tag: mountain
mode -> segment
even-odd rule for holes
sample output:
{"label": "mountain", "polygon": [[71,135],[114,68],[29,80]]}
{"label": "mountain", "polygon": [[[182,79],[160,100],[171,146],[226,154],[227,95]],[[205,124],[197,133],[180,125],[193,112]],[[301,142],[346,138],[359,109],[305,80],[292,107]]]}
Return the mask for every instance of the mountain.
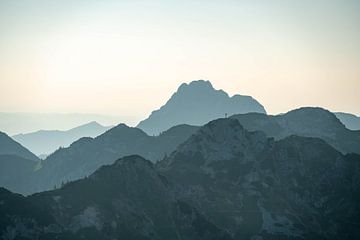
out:
{"label": "mountain", "polygon": [[152,163],[138,156],[130,156],[119,160],[110,166],[103,166],[87,178],[67,184],[60,189],[41,193],[26,197],[12,193],[4,189],[0,189],[0,213],[2,217],[0,223],[0,236],[4,239],[100,239],[165,240],[172,239],[203,240],[232,240],[228,234],[209,221],[194,208],[186,203],[178,200],[174,194],[166,179],[157,173]]}
{"label": "mountain", "polygon": [[49,129],[66,130],[82,125],[88,122],[95,121],[104,125],[114,125],[120,122],[125,122],[130,124],[134,124],[138,121],[138,117],[128,116],[113,116],[96,114],[80,113],[37,113],[15,112],[0,112],[0,130],[5,132],[12,136],[17,134],[24,133],[34,132],[40,130],[40,129],[47,130]]}
{"label": "mountain", "polygon": [[[227,239],[231,240],[316,239],[324,240],[341,239],[360,239],[360,155],[354,154],[345,155],[338,151],[321,139],[293,135],[277,140],[260,131],[248,131],[234,117],[212,121],[200,128],[170,154],[154,164],[136,155],[128,156],[116,161],[112,165],[102,166],[92,174],[80,180],[64,184],[60,189],[39,193],[25,197],[0,188],[0,236],[4,239],[158,239]],[[145,136],[142,131],[121,125],[119,130],[129,133],[135,131],[140,136]],[[171,132],[183,132],[177,128]],[[97,161],[102,162],[100,154]]]}
{"label": "mountain", "polygon": [[352,152],[360,154],[360,131],[353,131],[346,128],[335,115],[327,110],[321,108],[305,107],[287,112],[289,113],[274,116],[256,113],[242,114],[235,115],[230,117],[237,119],[247,129],[252,131],[256,130],[260,130],[264,132],[269,136],[277,139],[281,139],[291,135],[296,135],[300,136],[321,138],[322,139],[337,149],[344,153],[350,153]]}
{"label": "mountain", "polygon": [[199,80],[188,84],[184,83],[178,89],[165,104],[158,110],[153,111],[148,118],[140,122],[137,127],[143,130],[150,135],[156,135],[163,131],[179,124],[202,125],[211,120],[226,116],[225,114],[231,115],[239,113],[257,112],[266,113],[264,107],[258,102],[250,96],[235,95],[231,97],[225,92],[222,90],[215,90],[209,81]]}
{"label": "mountain", "polygon": [[353,114],[340,112],[335,112],[336,117],[349,129],[352,130],[360,130],[360,117]]}
{"label": "mountain", "polygon": [[234,239],[266,239],[360,239],[360,209],[360,154],[343,155],[321,139],[296,136],[290,136],[277,141],[272,138],[267,138],[265,134],[259,131],[249,132],[235,119],[228,118],[215,120],[202,127],[197,133],[192,136],[167,158],[157,164],[158,171],[167,178],[174,188],[179,199],[195,207],[219,227],[229,232]]}
{"label": "mountain", "polygon": [[60,147],[67,147],[73,142],[83,137],[95,137],[103,133],[112,127],[105,127],[94,121],[71,129],[66,131],[52,130],[42,130],[35,132],[25,134],[21,134],[15,135],[12,138],[20,143],[29,149],[38,156],[43,154],[48,155],[56,150]]}
{"label": "mountain", "polygon": [[51,189],[55,186],[60,186],[62,182],[66,182],[79,179],[89,175],[102,165],[111,164],[117,159],[124,156],[135,154],[140,155],[154,162],[160,160],[175,150],[177,146],[183,142],[199,128],[187,125],[182,125],[174,127],[164,132],[158,136],[149,136],[140,129],[129,127],[124,124],[120,124],[109,130],[103,134],[95,138],[82,138],[72,144],[67,148],[62,148],[56,151],[45,159],[42,163],[41,168],[35,173],[31,175],[28,182],[27,191],[21,193],[27,194]]}
{"label": "mountain", "polygon": [[25,159],[16,155],[0,155],[0,186],[6,188],[11,189],[16,192],[25,192],[27,191],[26,187],[29,175],[33,174],[40,162],[36,162],[28,159]]}
{"label": "mountain", "polygon": [[16,155],[29,160],[38,161],[38,157],[31,152],[23,146],[17,142],[15,141],[6,134],[2,132],[0,132],[0,155]]}

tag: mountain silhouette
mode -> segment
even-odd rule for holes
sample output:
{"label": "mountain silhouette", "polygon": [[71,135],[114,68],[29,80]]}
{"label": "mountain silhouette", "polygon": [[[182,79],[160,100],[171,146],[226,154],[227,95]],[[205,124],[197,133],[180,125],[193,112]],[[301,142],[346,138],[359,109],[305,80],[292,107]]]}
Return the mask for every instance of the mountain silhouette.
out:
{"label": "mountain silhouette", "polygon": [[39,160],[37,156],[23,146],[19,143],[15,141],[5,133],[1,132],[0,133],[0,155],[16,155],[29,160],[37,161]]}
{"label": "mountain silhouette", "polygon": [[158,136],[149,136],[140,129],[129,127],[124,124],[121,124],[109,130],[103,134],[95,138],[82,138],[72,144],[67,148],[61,148],[49,156],[43,161],[40,169],[32,175],[25,192],[20,192],[27,194],[51,189],[55,186],[60,186],[62,182],[67,182],[72,180],[76,180],[89,175],[102,165],[112,164],[115,160],[124,156],[136,154],[144,157],[154,162],[162,159],[168,154],[175,150],[177,146],[183,142],[199,128],[187,125],[182,125],[174,127],[164,132]]}
{"label": "mountain silhouette", "polygon": [[179,124],[202,125],[211,120],[226,116],[225,114],[231,115],[239,113],[257,112],[266,113],[264,107],[258,102],[250,96],[235,95],[231,97],[225,92],[222,90],[215,90],[209,81],[199,80],[188,84],[184,83],[178,89],[165,104],[158,110],[153,111],[148,118],[140,122],[137,127],[143,130],[150,135],[156,135],[163,131]]}
{"label": "mountain silhouette", "polygon": [[357,239],[360,235],[358,228],[360,221],[360,210],[359,206],[360,194],[360,155],[343,155],[321,139],[293,136],[276,141],[272,138],[267,138],[265,134],[259,131],[249,132],[235,119],[228,118],[215,120],[202,127],[197,133],[192,136],[167,158],[157,164],[158,171],[166,177],[176,190],[176,194],[180,200],[184,201],[196,208],[218,226],[231,234],[234,239]]}
{"label": "mountain silhouette", "polygon": [[352,130],[360,130],[360,117],[353,114],[340,112],[335,112],[336,117],[349,129]]}
{"label": "mountain silhouette", "polygon": [[21,134],[15,135],[12,138],[17,141],[37,155],[48,155],[56,150],[60,147],[67,147],[73,142],[83,137],[95,137],[103,133],[112,127],[105,127],[94,121],[71,129],[66,131],[52,130],[42,130],[35,132],[25,134]]}
{"label": "mountain silhouette", "polygon": [[256,130],[260,130],[264,132],[269,136],[279,139],[292,135],[321,138],[322,139],[343,153],[350,153],[352,152],[360,154],[360,131],[353,131],[346,128],[334,114],[327,110],[321,108],[305,107],[290,111],[284,114],[274,116],[256,113],[242,114],[235,115],[230,117],[237,119],[247,129],[252,131]]}
{"label": "mountain silhouette", "polygon": [[[250,239],[261,239],[265,240],[280,239],[290,240],[297,239],[359,239],[360,209],[360,155],[354,154],[345,155],[338,151],[321,139],[297,136],[294,135],[277,140],[260,131],[248,131],[234,118],[213,120],[199,129],[169,155],[154,164],[137,155],[128,156],[116,161],[112,165],[102,166],[92,174],[80,180],[64,184],[60,189],[39,193],[25,197],[0,188],[0,236],[6,239],[10,237],[17,239],[205,239]],[[141,130],[129,129],[136,132],[142,137]]]}
{"label": "mountain silhouette", "polygon": [[119,160],[110,166],[103,166],[87,178],[67,184],[60,189],[36,194],[25,198],[20,195],[11,193],[5,189],[0,189],[0,213],[2,217],[0,224],[0,236],[6,240],[11,233],[12,239],[106,239],[132,239],[136,240],[149,239],[167,240],[172,239],[207,240],[229,240],[233,239],[225,232],[210,222],[195,209],[186,203],[177,200],[165,178],[159,175],[154,168],[152,163],[138,156],[130,156]]}

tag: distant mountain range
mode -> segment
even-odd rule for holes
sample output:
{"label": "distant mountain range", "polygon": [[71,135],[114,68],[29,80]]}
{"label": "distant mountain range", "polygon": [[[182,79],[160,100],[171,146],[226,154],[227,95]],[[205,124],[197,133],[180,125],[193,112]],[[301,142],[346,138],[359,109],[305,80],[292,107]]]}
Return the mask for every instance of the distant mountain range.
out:
{"label": "distant mountain range", "polygon": [[[56,186],[60,186],[62,183],[82,178],[89,175],[103,165],[112,164],[115,160],[124,156],[135,154],[139,155],[154,162],[161,160],[174,151],[182,143],[199,130],[200,127],[187,125],[181,125],[173,127],[158,136],[149,136],[139,128],[133,128],[120,124],[101,135],[95,138],[82,138],[72,144],[67,148],[59,149],[49,156],[37,167],[37,171],[30,174],[27,180],[22,184],[26,185],[18,188],[9,188],[13,191],[28,194],[52,189]],[[345,154],[348,153],[360,153],[360,131],[353,131],[348,129],[338,120],[334,114],[324,109],[318,108],[302,108],[280,115],[274,116],[258,113],[237,114],[230,117],[238,120],[247,130],[254,131],[258,130],[263,132],[269,137],[273,137],[277,140],[283,139],[292,135],[308,137],[316,137],[323,140]],[[21,186],[17,184],[13,186]]]}
{"label": "distant mountain range", "polygon": [[[108,166],[103,166],[86,178],[66,184],[59,189],[24,197],[0,188],[0,215],[3,216],[0,223],[0,236],[5,239],[11,238],[16,239],[162,239],[197,239],[201,240],[214,239],[261,239],[265,240],[278,239],[359,239],[360,209],[360,155],[354,154],[343,155],[321,139],[296,136],[286,137],[278,141],[267,137],[265,133],[257,131],[249,132],[234,118],[214,120],[200,128],[174,151],[155,164],[138,156],[125,157]],[[101,162],[101,154],[97,159]]]}
{"label": "distant mountain range", "polygon": [[352,130],[360,130],[360,117],[353,114],[340,112],[336,112],[334,113],[341,122],[348,128]]}
{"label": "distant mountain range", "polygon": [[0,133],[0,155],[16,155],[29,160],[38,161],[38,157],[23,146],[17,142],[15,141],[5,133],[1,132]]}
{"label": "distant mountain range", "polygon": [[95,137],[103,133],[112,127],[105,127],[94,121],[89,123],[76,127],[66,131],[52,130],[42,130],[35,132],[24,134],[20,134],[12,136],[12,138],[26,147],[30,150],[37,155],[48,155],[61,147],[68,147],[72,143],[77,140],[83,137]]}
{"label": "distant mountain range", "polygon": [[72,144],[67,148],[63,148],[56,151],[45,159],[42,163],[41,169],[34,173],[29,181],[25,183],[28,187],[26,193],[32,193],[51,189],[55,186],[60,186],[62,182],[76,180],[89,175],[103,165],[111,164],[117,159],[124,156],[135,154],[141,155],[154,162],[162,159],[168,154],[175,150],[177,146],[183,142],[198,129],[196,127],[185,125],[180,125],[172,128],[164,132],[158,136],[149,136],[140,129],[129,127],[124,124],[120,124],[101,135],[95,138],[82,138]]}
{"label": "distant mountain range", "polygon": [[188,84],[184,83],[178,89],[165,104],[158,110],[153,111],[149,117],[138,124],[137,127],[141,129],[150,135],[156,135],[174,126],[181,124],[197,125],[199,126],[204,124],[211,120],[223,117],[227,114],[229,116],[235,114],[253,112],[266,113],[264,107],[257,101],[250,96],[236,95],[230,97],[227,93],[222,90],[215,90],[209,81],[199,80]]}
{"label": "distant mountain range", "polygon": [[51,130],[55,129],[64,131],[84,124],[89,122],[94,121],[106,126],[115,125],[121,122],[126,122],[130,124],[135,124],[139,120],[135,117],[129,116],[113,116],[97,114],[79,113],[44,113],[8,112],[0,112],[0,131],[5,132],[10,136],[15,135],[22,133],[27,133],[34,132],[40,130]]}
{"label": "distant mountain range", "polygon": [[[41,161],[27,149],[4,133],[0,133],[0,187],[0,209],[0,239],[116,239],[155,240],[170,239],[208,240],[265,240],[282,239],[286,240],[313,239],[329,240],[336,239],[360,239],[360,130],[351,130],[344,126],[348,115],[341,113],[334,114],[322,108],[306,107],[297,109],[275,116],[267,115],[263,107],[251,98],[245,97],[246,103],[240,104],[242,97],[230,97],[221,90],[214,90],[210,83],[205,81],[197,81],[181,86],[167,103],[139,125],[150,133],[122,124],[107,130],[102,126],[94,122],[66,132],[56,131],[43,131],[19,136],[30,145],[44,149],[46,144],[60,144],[60,140],[82,137],[86,134],[107,131],[94,138],[83,137],[66,147],[57,150]],[[194,126],[186,124],[172,125],[188,121],[202,126]],[[23,194],[34,194],[26,197],[11,192],[6,189]],[[206,118],[218,118],[209,122]],[[38,140],[41,145],[34,145]],[[196,95],[200,96],[197,102]]]}

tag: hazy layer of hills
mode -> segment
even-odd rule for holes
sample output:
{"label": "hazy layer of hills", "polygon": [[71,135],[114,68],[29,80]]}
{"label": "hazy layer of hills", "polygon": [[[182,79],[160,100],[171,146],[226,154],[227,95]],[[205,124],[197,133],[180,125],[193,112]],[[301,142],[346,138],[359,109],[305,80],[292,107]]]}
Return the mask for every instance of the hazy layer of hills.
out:
{"label": "hazy layer of hills", "polygon": [[39,160],[38,157],[23,146],[17,142],[15,141],[6,134],[2,132],[0,132],[0,155],[17,155],[23,158],[35,161]]}
{"label": "hazy layer of hills", "polygon": [[168,129],[173,126],[181,124],[198,125],[202,125],[211,120],[230,115],[241,113],[255,112],[266,113],[264,107],[258,102],[250,96],[235,95],[231,97],[225,92],[222,90],[215,90],[209,81],[198,80],[188,84],[184,83],[178,89],[165,104],[158,110],[153,111],[149,117],[139,123],[137,127],[143,130],[150,135],[156,135]]}
{"label": "hazy layer of hills", "polygon": [[68,147],[72,143],[82,137],[95,137],[103,133],[112,127],[107,127],[103,126],[98,123],[93,121],[89,123],[76,127],[66,131],[52,130],[42,130],[35,132],[24,134],[20,134],[12,136],[12,138],[26,147],[30,150],[37,155],[48,155],[56,150],[60,147]]}
{"label": "hazy layer of hills", "polygon": [[3,217],[0,224],[0,235],[4,238],[32,239],[36,238],[43,239],[185,239],[336,239],[358,239],[360,235],[360,156],[355,154],[343,155],[321,139],[292,136],[276,141],[261,132],[250,132],[244,129],[236,118],[214,120],[201,128],[173,152],[155,165],[139,156],[126,157],[109,166],[102,167],[87,178],[67,184],[60,189],[41,193],[26,197],[11,193],[4,189],[0,190],[0,213]]}
{"label": "hazy layer of hills", "polygon": [[360,130],[360,117],[357,116],[353,114],[340,112],[336,112],[335,114],[340,121],[348,128],[352,130]]}
{"label": "hazy layer of hills", "polygon": [[[161,160],[175,150],[180,144],[186,140],[200,128],[183,124],[172,128],[164,132],[158,136],[149,136],[141,130],[137,128],[133,128],[120,124],[101,135],[95,138],[82,138],[72,144],[67,148],[63,148],[56,151],[45,160],[28,177],[21,185],[16,177],[12,179],[18,183],[13,185],[19,188],[10,188],[10,190],[26,194],[52,189],[56,186],[60,186],[61,184],[72,180],[76,180],[89,175],[102,165],[111,164],[118,158],[128,155],[137,154],[154,162]],[[277,139],[281,139],[293,135],[311,137],[316,137],[322,139],[343,153],[360,153],[360,131],[352,131],[348,129],[336,118],[334,114],[326,110],[319,108],[301,108],[282,115],[273,116],[257,113],[239,114],[230,117],[237,119],[247,129],[252,131],[256,130],[260,130],[268,136]]]}
{"label": "hazy layer of hills", "polygon": [[111,116],[98,114],[76,113],[27,113],[21,112],[17,113],[5,112],[0,112],[0,131],[6,132],[10,136],[22,133],[26,133],[33,132],[40,130],[50,130],[55,129],[64,131],[84,124],[93,121],[95,121],[103,125],[108,126],[117,124],[120,122],[127,122],[133,124],[135,124],[137,120],[135,117],[127,116]]}
{"label": "hazy layer of hills", "polygon": [[[143,130],[120,124],[95,138],[84,137],[74,142],[68,147],[59,149],[42,161],[24,147],[5,134],[0,133],[0,186],[24,194],[38,193],[25,197],[0,187],[0,239],[153,239],[194,239],[264,240],[283,239],[287,240],[308,239],[360,239],[360,131],[349,130],[341,121],[346,122],[341,114],[336,115],[322,108],[305,107],[276,116],[266,115],[261,105],[252,99],[248,109],[260,108],[256,111],[251,110],[238,114],[247,105],[240,101],[241,97],[230,97],[222,91],[214,90],[209,82],[196,81],[181,86],[168,103],[139,125],[151,132],[150,136]],[[226,112],[231,117],[214,120],[201,127],[184,124],[172,125],[189,121],[199,125],[208,118],[222,118]],[[28,135],[33,139],[38,137],[50,142],[49,134],[41,133]],[[77,137],[85,134],[83,128],[72,130]],[[61,138],[57,131],[54,138]],[[94,123],[87,126],[93,128]],[[160,132],[159,136],[151,136]]]}
{"label": "hazy layer of hills", "polygon": [[49,156],[42,163],[42,167],[31,176],[30,180],[24,183],[28,185],[26,193],[30,193],[52,189],[55,186],[60,186],[62,182],[79,179],[89,175],[102,165],[111,164],[117,159],[127,155],[138,154],[152,161],[156,161],[161,159],[175,150],[178,145],[183,142],[198,129],[188,125],[180,125],[172,128],[158,136],[149,136],[140,129],[128,127],[124,124],[120,124],[101,135],[95,138],[82,138],[75,142],[69,147],[60,149]]}

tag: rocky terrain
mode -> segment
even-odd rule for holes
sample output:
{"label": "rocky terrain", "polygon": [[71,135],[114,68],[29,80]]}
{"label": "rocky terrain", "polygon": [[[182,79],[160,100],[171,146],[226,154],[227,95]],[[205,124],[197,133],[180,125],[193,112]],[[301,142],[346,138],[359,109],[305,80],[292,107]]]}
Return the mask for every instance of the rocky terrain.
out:
{"label": "rocky terrain", "polygon": [[261,239],[265,240],[282,239],[360,239],[360,156],[356,154],[343,154],[321,139],[294,135],[277,140],[268,137],[262,131],[247,131],[236,118],[216,119],[202,127],[172,153],[155,164],[138,156],[125,157],[108,166],[103,166],[86,178],[65,184],[59,189],[40,193],[25,197],[10,192],[4,189],[0,191],[0,212],[1,216],[0,233],[4,239],[184,239]]}
{"label": "rocky terrain", "polygon": [[170,239],[227,240],[232,239],[225,231],[220,229],[210,222],[194,208],[186,203],[178,200],[173,194],[166,179],[156,172],[152,163],[138,156],[130,156],[117,161],[113,165],[102,167],[88,178],[67,184],[58,190],[40,193],[27,197],[12,193],[4,189],[0,189],[0,213],[2,217],[0,221],[0,236],[4,239],[129,239],[140,240],[151,239],[166,240]]}

